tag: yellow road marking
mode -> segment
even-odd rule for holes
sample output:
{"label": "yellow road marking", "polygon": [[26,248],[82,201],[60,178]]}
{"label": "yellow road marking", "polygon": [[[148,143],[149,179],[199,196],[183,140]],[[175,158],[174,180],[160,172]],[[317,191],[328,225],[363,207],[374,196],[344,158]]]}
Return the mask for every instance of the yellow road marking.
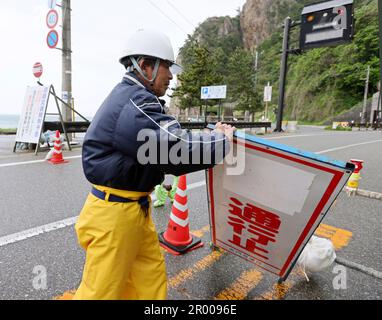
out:
{"label": "yellow road marking", "polygon": [[[316,229],[315,235],[320,237],[327,238],[331,240],[336,250],[340,250],[348,245],[353,235],[353,233],[347,230],[334,227],[329,225],[322,224]],[[276,284],[268,291],[259,295],[261,296],[254,299],[259,300],[263,299],[270,300],[279,300],[284,298],[287,293],[294,285],[296,282],[290,279],[281,284]],[[306,278],[300,268],[296,265],[289,276],[296,276],[299,278]]]}
{"label": "yellow road marking", "polygon": [[289,290],[294,285],[294,281],[289,280],[281,284],[275,283],[277,284],[274,284],[271,290],[260,295],[260,297],[256,297],[255,300],[280,300],[284,298],[286,294]]}
{"label": "yellow road marking", "polygon": [[[258,284],[262,277],[262,273],[254,269],[245,273],[244,273],[229,287],[225,289],[216,296],[215,299],[237,299],[247,293]],[[194,276],[197,273],[204,270],[220,259],[224,252],[222,251],[214,251],[202,259],[189,268],[180,271],[176,276],[169,278],[168,283],[169,288],[174,288],[178,286]],[[353,235],[353,233],[347,230],[334,227],[329,225],[321,224],[315,233],[316,236],[327,238],[331,240],[337,251],[348,245]],[[266,299],[272,300],[283,299],[290,288],[294,285],[293,281],[289,280],[281,284],[276,284],[268,291],[261,294],[256,299]],[[191,234],[197,237],[201,237],[210,230],[210,226],[208,225],[198,230],[190,231]],[[66,291],[63,295],[53,298],[56,300],[71,300],[76,290]],[[292,271],[291,275],[303,276],[297,273],[297,269]],[[164,254],[168,252],[161,249]]]}
{"label": "yellow road marking", "polygon": [[169,277],[168,283],[168,287],[173,288],[179,286],[180,284],[193,277],[196,273],[204,270],[214,263],[220,259],[224,252],[220,251],[213,251],[213,252],[202,259],[200,260],[191,267],[186,269],[181,270],[177,275],[170,278]]}
{"label": "yellow road marking", "polygon": [[210,231],[210,226],[208,225],[204,227],[199,230],[191,231],[189,232],[193,235],[199,238],[201,238],[205,233]]}
{"label": "yellow road marking", "polygon": [[77,290],[69,290],[71,291],[66,291],[63,295],[59,296],[53,298],[53,300],[72,300],[74,295],[76,291]]}
{"label": "yellow road marking", "polygon": [[263,277],[262,273],[256,269],[252,269],[242,273],[238,279],[227,288],[221,291],[214,299],[221,300],[241,300],[245,299],[250,291],[260,282]]}
{"label": "yellow road marking", "polygon": [[336,250],[342,249],[342,248],[347,246],[349,243],[353,235],[353,233],[347,230],[334,227],[329,225],[321,224],[317,229],[315,233],[316,236],[327,238],[331,240]]}

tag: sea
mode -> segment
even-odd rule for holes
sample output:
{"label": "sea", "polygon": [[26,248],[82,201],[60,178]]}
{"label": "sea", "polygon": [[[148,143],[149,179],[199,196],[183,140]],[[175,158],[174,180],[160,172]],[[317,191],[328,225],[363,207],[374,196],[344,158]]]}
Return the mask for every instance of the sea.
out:
{"label": "sea", "polygon": [[[21,115],[4,114],[0,114],[0,129],[17,129],[20,116]],[[45,120],[46,121],[59,121],[59,116],[51,115],[46,115]],[[82,119],[78,117],[78,119],[76,118],[77,121],[82,121]],[[85,117],[91,121],[92,117]]]}
{"label": "sea", "polygon": [[0,129],[7,129],[16,128],[18,127],[19,117],[21,116],[17,115],[1,114],[0,115]]}

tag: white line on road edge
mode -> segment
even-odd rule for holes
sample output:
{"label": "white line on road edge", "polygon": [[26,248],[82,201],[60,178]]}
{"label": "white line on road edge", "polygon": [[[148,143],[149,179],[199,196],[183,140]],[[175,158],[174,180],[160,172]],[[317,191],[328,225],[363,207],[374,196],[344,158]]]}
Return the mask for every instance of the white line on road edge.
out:
{"label": "white line on road edge", "polygon": [[349,261],[339,257],[337,257],[335,261],[339,264],[356,270],[367,274],[377,278],[382,279],[382,272],[380,272],[371,268]]}
{"label": "white line on road edge", "polygon": [[317,154],[321,154],[330,152],[340,150],[357,146],[365,145],[374,143],[378,142],[382,142],[382,140],[375,140],[373,141],[372,141],[361,143],[349,145],[344,146],[330,149],[325,150],[321,151],[315,152]]}
{"label": "white line on road edge", "polygon": [[73,225],[77,220],[78,217],[74,217],[45,225],[30,229],[17,233],[2,237],[0,237],[0,247],[9,244],[24,240],[41,234],[60,229]]}
{"label": "white line on road edge", "polygon": [[[71,226],[75,224],[78,218],[78,216],[69,218],[59,221],[26,230],[6,236],[0,237],[0,247],[4,246],[8,244],[14,243],[45,233]],[[187,188],[189,190],[195,189],[205,185],[205,181],[201,181],[189,185]],[[153,203],[156,199],[155,195],[152,195],[152,201]]]}
{"label": "white line on road edge", "polygon": [[308,137],[316,137],[327,136],[331,136],[334,134],[330,134],[326,133],[328,134],[314,134],[296,135],[292,135],[282,136],[272,137],[266,138],[268,137],[262,138],[266,140],[271,140],[284,139],[291,138]]}
{"label": "white line on road edge", "polygon": [[[40,163],[46,162],[48,160],[42,159],[40,160],[35,160],[22,162],[18,162],[10,163],[0,164],[0,168],[3,167],[7,167],[23,165],[29,164]],[[65,157],[65,161],[67,158],[68,160],[73,159],[83,158],[82,157],[82,155],[77,156]]]}

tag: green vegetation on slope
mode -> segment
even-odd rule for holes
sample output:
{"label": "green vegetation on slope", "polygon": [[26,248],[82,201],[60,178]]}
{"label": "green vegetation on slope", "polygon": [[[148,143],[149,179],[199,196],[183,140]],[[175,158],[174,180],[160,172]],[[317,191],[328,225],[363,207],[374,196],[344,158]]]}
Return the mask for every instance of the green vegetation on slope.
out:
{"label": "green vegetation on slope", "polygon": [[[326,118],[336,115],[352,107],[363,99],[367,66],[371,66],[370,85],[370,93],[376,92],[379,68],[378,19],[377,0],[372,1],[359,1],[355,3],[356,32],[354,41],[346,45],[313,49],[305,52],[301,55],[297,56],[290,55],[287,81],[285,118],[292,120],[315,121],[322,121]],[[279,70],[280,64],[280,55],[282,36],[281,32],[276,32],[257,49],[261,52],[261,67],[259,71],[259,82],[263,85],[269,80],[274,86],[274,103],[277,104]],[[297,47],[299,32],[296,27],[291,36],[291,47]]]}
{"label": "green vegetation on slope", "polygon": [[[370,95],[376,91],[379,74],[378,11],[376,0],[357,0],[355,4],[356,32],[354,41],[345,45],[309,50],[298,56],[290,55],[287,82],[285,119],[316,122],[338,114],[352,107],[363,99],[367,66],[371,66],[370,85]],[[280,55],[282,40],[282,27],[257,48],[259,55],[259,68],[256,76],[254,72],[254,53],[244,50],[241,36],[239,15],[235,18],[223,17],[209,19],[202,23],[186,43],[181,52],[185,72],[180,77],[181,85],[174,94],[182,99],[180,104],[184,107],[200,106],[200,86],[228,84],[228,100],[236,103],[237,109],[255,112],[263,108],[262,98],[263,88],[269,81],[273,87],[273,99],[270,109],[277,107],[279,70],[280,66]],[[291,17],[298,19],[302,8],[308,1],[301,0],[288,2],[281,1],[277,13],[268,13],[275,22],[289,12]],[[291,48],[298,47],[299,28],[294,28],[291,35]],[[222,26],[229,27],[229,32],[222,33]]]}

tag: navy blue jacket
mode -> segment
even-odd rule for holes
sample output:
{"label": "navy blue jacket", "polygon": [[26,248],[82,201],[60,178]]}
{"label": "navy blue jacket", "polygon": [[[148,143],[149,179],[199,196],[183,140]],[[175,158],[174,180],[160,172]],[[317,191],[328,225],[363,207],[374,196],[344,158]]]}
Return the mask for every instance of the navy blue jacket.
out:
{"label": "navy blue jacket", "polygon": [[[130,72],[123,79],[112,91],[98,110],[85,136],[82,152],[82,162],[85,175],[90,183],[128,191],[150,192],[158,184],[163,182],[165,174],[172,174],[177,176],[213,167],[223,159],[229,148],[227,139],[223,134],[215,132],[209,133],[193,133],[181,129],[175,118],[165,113],[164,101],[160,100]],[[171,152],[173,157],[178,155],[179,161],[172,161]]]}

